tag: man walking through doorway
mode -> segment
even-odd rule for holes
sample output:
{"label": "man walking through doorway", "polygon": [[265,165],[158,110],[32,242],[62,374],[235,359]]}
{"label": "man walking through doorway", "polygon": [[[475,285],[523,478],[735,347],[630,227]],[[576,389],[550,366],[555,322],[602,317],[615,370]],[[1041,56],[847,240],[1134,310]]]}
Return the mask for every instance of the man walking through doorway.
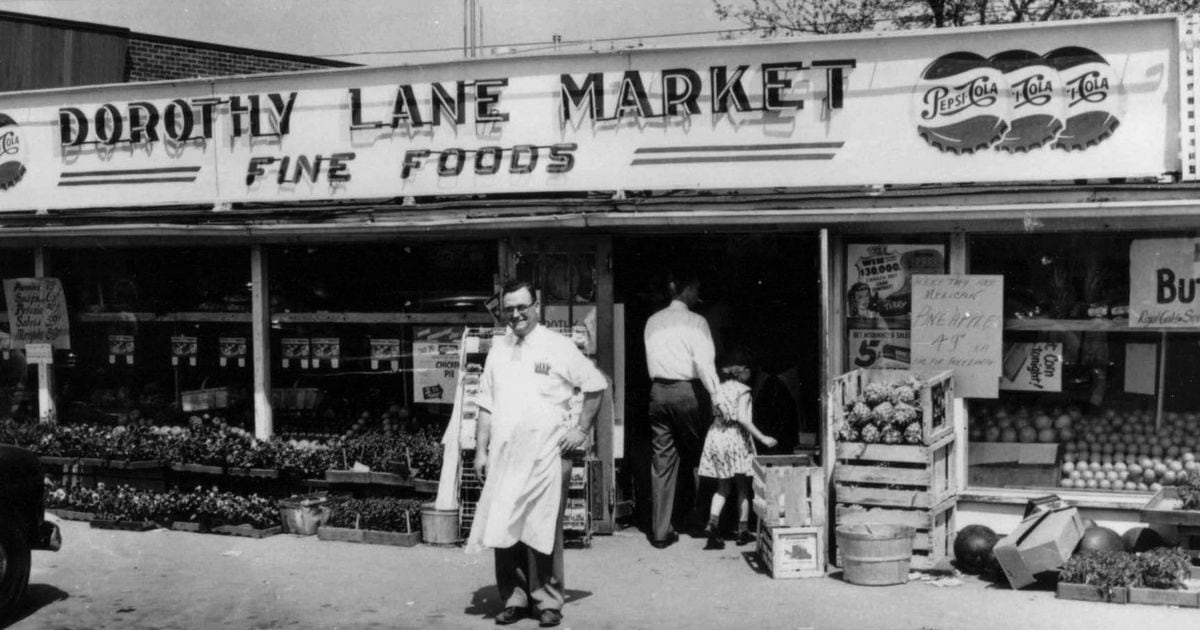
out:
{"label": "man walking through doorway", "polygon": [[667,277],[667,288],[672,300],[668,306],[650,317],[643,332],[648,371],[651,381],[649,415],[652,443],[651,475],[652,517],[651,545],[660,549],[668,547],[679,538],[672,525],[679,472],[681,467],[686,471],[687,481],[681,491],[680,513],[684,513],[691,522],[686,524],[698,529],[703,519],[695,513],[698,482],[696,471],[707,428],[711,421],[711,406],[719,384],[715,368],[715,350],[710,329],[705,319],[690,309],[699,302],[700,284],[698,277],[690,273],[678,273]]}

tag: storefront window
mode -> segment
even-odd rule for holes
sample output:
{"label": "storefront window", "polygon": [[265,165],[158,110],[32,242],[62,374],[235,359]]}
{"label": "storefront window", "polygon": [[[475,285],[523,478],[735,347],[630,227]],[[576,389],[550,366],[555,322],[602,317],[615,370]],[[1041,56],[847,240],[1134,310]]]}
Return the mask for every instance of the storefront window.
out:
{"label": "storefront window", "polygon": [[1161,240],[1159,235],[1058,235],[982,236],[970,239],[970,274],[1003,274],[1005,285],[1005,329],[1000,396],[994,400],[969,400],[969,484],[980,486],[1054,487],[1103,491],[1152,491],[1199,474],[1195,459],[1200,447],[1200,325],[1166,317],[1154,322],[1131,301],[1131,282],[1140,283],[1140,291],[1155,291],[1154,257],[1183,246],[1190,278],[1194,249],[1188,239]]}
{"label": "storefront window", "polygon": [[[9,319],[6,315],[0,323],[0,418],[14,418],[18,420],[26,420],[37,416],[37,389],[36,374],[27,363],[23,352],[13,350],[10,341],[11,332]],[[4,278],[25,278],[34,276],[34,254],[31,250],[19,249],[1,249],[0,254],[0,265],[4,272]],[[0,301],[3,301],[5,314],[9,306],[4,294],[0,291]]]}
{"label": "storefront window", "polygon": [[412,423],[444,425],[453,407],[459,342],[465,325],[492,325],[486,302],[493,296],[498,257],[495,240],[454,243],[391,242],[340,246],[299,246],[268,249],[271,311],[271,375],[276,432],[292,437],[355,433]]}
{"label": "storefront window", "polygon": [[249,355],[242,361],[223,360],[224,339],[250,337],[250,258],[248,248],[67,249],[48,252],[49,275],[61,281],[71,317],[71,349],[55,359],[59,396],[58,411],[61,422],[162,424],[183,422],[192,414],[209,414],[245,428],[254,426],[250,402],[251,378]]}

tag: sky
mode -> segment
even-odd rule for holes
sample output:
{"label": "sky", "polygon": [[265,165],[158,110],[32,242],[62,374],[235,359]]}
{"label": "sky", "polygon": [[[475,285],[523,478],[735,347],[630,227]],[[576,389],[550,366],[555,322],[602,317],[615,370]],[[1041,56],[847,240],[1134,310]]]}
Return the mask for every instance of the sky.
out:
{"label": "sky", "polygon": [[[464,0],[0,0],[0,10],[123,27],[138,32],[303,55],[326,56],[355,63],[386,65],[463,58]],[[718,31],[738,31],[742,24],[717,19],[712,0],[476,0],[482,7],[483,55],[490,56],[537,48],[549,53],[556,34],[569,44],[560,48],[565,52],[586,52],[590,46],[602,50],[639,45],[639,40],[601,41],[610,38]],[[687,37],[655,37],[640,41],[645,46],[717,41],[717,32]],[[405,55],[395,51],[449,49],[438,52]]]}

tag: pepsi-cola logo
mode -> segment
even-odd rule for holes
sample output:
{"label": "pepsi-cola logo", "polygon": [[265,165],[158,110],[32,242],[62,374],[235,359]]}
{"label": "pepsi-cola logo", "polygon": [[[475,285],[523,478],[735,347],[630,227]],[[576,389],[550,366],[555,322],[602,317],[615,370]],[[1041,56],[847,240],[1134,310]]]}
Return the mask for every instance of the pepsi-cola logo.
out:
{"label": "pepsi-cola logo", "polygon": [[20,130],[16,122],[6,114],[0,113],[0,190],[6,190],[20,181],[27,170],[22,161],[23,142]]}
{"label": "pepsi-cola logo", "polygon": [[1069,151],[1084,150],[1108,138],[1119,125],[1115,95],[1116,77],[1107,61],[1098,53],[1082,47],[1063,47],[1042,55],[1026,50],[1008,50],[986,59],[973,53],[960,51],[939,57],[926,68],[917,87],[918,134],[930,145],[944,152],[969,154],[988,149],[1011,153],[1024,153],[1046,146]]}

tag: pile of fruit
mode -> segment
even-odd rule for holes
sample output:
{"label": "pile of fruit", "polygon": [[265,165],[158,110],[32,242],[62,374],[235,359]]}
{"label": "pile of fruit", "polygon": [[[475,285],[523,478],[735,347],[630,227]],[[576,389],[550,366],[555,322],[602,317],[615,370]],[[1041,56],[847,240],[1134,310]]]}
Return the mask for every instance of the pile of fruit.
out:
{"label": "pile of fruit", "polygon": [[1156,491],[1164,486],[1183,485],[1191,478],[1200,476],[1200,413],[1165,412],[1161,424],[1156,427],[1154,411],[1107,409],[1085,414],[1079,407],[992,407],[972,412],[970,434],[971,440],[990,442],[1040,442],[1061,444],[1060,486],[1070,488],[1139,491]]}
{"label": "pile of fruit", "polygon": [[869,383],[863,389],[860,396],[846,402],[844,414],[835,430],[839,441],[892,444],[921,444],[923,439],[923,429],[919,398],[922,382],[915,376],[893,383]]}

